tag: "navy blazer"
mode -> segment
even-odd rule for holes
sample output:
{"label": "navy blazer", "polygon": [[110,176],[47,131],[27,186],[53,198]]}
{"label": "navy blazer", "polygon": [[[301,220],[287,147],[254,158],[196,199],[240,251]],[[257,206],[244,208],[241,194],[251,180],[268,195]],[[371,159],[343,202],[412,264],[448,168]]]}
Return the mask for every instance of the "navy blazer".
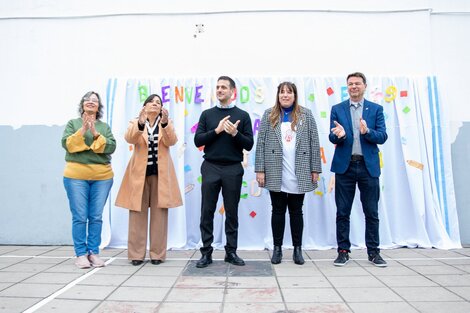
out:
{"label": "navy blazer", "polygon": [[[380,170],[379,149],[377,145],[382,144],[387,140],[388,136],[386,132],[386,128],[382,106],[364,99],[362,118],[365,120],[370,131],[364,135],[360,135],[360,139],[361,147],[366,167],[369,173],[373,177],[379,177],[381,172]],[[353,139],[353,128],[350,107],[350,101],[349,99],[333,106],[331,110],[330,121],[330,129],[335,127],[334,120],[343,126],[346,136],[339,139],[334,133],[330,131],[329,138],[330,142],[336,145],[333,160],[331,166],[331,171],[340,174],[344,174],[348,169],[352,153]]]}

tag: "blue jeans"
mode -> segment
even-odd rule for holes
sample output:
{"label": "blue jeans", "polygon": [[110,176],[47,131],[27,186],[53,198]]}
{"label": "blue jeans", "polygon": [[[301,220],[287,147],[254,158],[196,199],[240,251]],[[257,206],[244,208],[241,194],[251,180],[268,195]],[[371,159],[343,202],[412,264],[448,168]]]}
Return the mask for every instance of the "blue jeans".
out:
{"label": "blue jeans", "polygon": [[368,254],[374,255],[380,252],[379,245],[379,227],[378,204],[380,193],[379,178],[370,176],[366,168],[364,161],[351,161],[348,170],[343,174],[336,174],[335,191],[335,200],[337,208],[336,223],[336,229],[338,250],[347,250],[349,253],[351,244],[349,239],[350,227],[350,215],[357,185],[360,192],[360,198],[365,218],[365,241]]}
{"label": "blue jeans", "polygon": [[85,180],[73,179],[64,177],[64,186],[69,200],[69,204],[72,215],[72,235],[74,244],[74,248],[76,256],[80,256],[88,254],[99,254],[99,247],[101,243],[102,214],[108,195],[113,183],[113,179],[103,180]]}

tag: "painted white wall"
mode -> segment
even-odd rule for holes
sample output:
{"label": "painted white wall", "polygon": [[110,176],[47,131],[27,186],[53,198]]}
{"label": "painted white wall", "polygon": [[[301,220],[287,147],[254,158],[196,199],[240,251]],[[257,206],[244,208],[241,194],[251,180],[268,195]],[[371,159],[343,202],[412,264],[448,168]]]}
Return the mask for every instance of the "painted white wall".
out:
{"label": "painted white wall", "polygon": [[[343,75],[358,70],[370,75],[419,76],[436,74],[452,138],[456,137],[462,124],[470,121],[470,111],[466,107],[467,75],[470,71],[470,44],[467,39],[470,32],[470,1],[409,0],[317,1],[298,0],[284,1],[262,0],[216,1],[208,0],[194,1],[106,0],[100,1],[42,0],[14,1],[0,0],[0,125],[8,125],[16,128],[26,125],[64,125],[69,118],[76,116],[77,103],[86,90],[95,90],[104,96],[107,79],[111,77],[214,76],[225,74],[233,76],[300,76]],[[196,34],[196,24],[204,24],[204,33]],[[456,185],[465,179],[454,176]],[[470,223],[469,215],[464,222]]]}

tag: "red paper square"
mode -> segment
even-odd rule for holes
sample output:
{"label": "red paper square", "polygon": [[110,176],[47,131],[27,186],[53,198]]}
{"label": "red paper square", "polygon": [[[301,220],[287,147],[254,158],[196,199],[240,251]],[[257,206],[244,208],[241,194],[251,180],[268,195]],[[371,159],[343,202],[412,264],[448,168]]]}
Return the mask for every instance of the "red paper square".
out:
{"label": "red paper square", "polygon": [[328,87],[327,89],[327,93],[330,97],[334,92],[334,90],[330,87]]}
{"label": "red paper square", "polygon": [[407,95],[408,97],[407,90],[403,90],[401,91],[400,92],[400,97],[407,97]]}
{"label": "red paper square", "polygon": [[251,211],[251,213],[249,215],[253,218],[255,218],[256,214],[257,215],[255,211]]}

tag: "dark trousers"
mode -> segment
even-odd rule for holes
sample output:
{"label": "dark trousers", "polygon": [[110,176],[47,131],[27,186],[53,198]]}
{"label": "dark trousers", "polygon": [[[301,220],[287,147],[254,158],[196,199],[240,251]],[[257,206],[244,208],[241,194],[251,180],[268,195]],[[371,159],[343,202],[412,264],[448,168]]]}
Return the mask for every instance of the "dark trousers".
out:
{"label": "dark trousers", "polygon": [[226,244],[225,248],[226,252],[235,252],[237,248],[238,232],[238,206],[240,199],[242,179],[244,171],[240,162],[232,165],[223,165],[215,164],[204,160],[201,166],[202,183],[201,187],[202,195],[201,216],[200,223],[201,237],[203,244],[201,251],[202,254],[212,254],[213,249],[211,245],[214,239],[213,232],[213,220],[220,191],[222,190],[223,201],[225,212],[225,224]]}
{"label": "dark trousers", "polygon": [[285,227],[285,215],[288,207],[289,211],[290,223],[293,246],[302,246],[303,220],[303,215],[302,208],[305,194],[291,194],[283,192],[274,192],[270,191],[270,194],[272,206],[272,217],[271,222],[274,246],[282,246]]}
{"label": "dark trousers", "polygon": [[379,181],[379,177],[371,177],[366,169],[364,161],[351,161],[348,170],[343,174],[336,174],[335,191],[335,199],[337,208],[336,223],[336,231],[338,250],[345,250],[350,251],[351,244],[349,239],[350,229],[350,217],[352,205],[354,199],[357,183],[360,193],[360,198],[362,205],[366,223],[365,234],[365,240],[368,254],[374,254],[379,253],[379,229],[378,204],[380,192]]}

